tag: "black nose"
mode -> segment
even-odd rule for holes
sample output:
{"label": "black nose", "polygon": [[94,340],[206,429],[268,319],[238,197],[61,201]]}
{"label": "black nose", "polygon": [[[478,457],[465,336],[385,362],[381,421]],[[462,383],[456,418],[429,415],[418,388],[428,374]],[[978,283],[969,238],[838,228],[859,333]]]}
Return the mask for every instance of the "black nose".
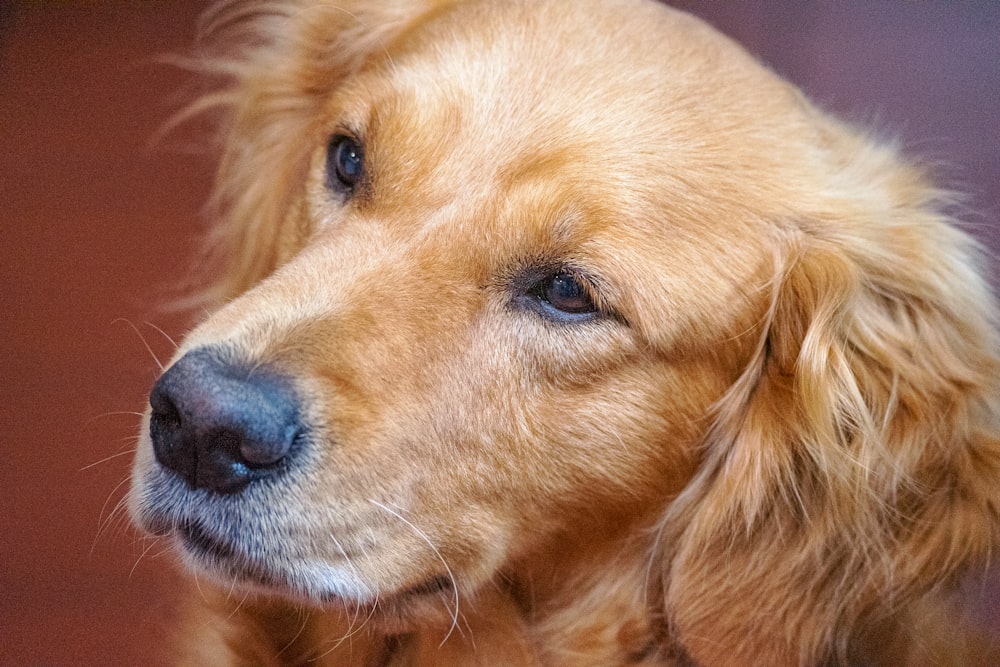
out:
{"label": "black nose", "polygon": [[293,447],[303,430],[299,417],[298,401],[289,381],[280,375],[261,368],[252,368],[223,361],[214,349],[200,348],[186,354],[160,377],[150,395],[151,414],[150,433],[156,457],[160,464],[179,475],[192,487],[223,493],[236,493],[255,480],[270,476],[281,470],[293,452]]}

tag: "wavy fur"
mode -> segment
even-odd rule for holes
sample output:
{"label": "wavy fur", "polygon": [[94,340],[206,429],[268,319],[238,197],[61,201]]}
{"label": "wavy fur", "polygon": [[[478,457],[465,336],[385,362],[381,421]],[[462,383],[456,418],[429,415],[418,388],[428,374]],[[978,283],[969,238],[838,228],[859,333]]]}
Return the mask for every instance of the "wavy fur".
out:
{"label": "wavy fur", "polygon": [[[1000,399],[996,305],[987,283],[984,253],[948,214],[950,197],[897,151],[826,116],[706,26],[652,4],[613,1],[570,16],[557,3],[303,2],[225,2],[205,19],[211,43],[199,69],[227,83],[190,108],[220,118],[220,159],[209,263],[221,274],[210,297],[224,307],[194,333],[181,351],[222,343],[249,359],[336,381],[338,396],[307,392],[343,448],[369,412],[389,416],[380,426],[458,445],[398,454],[443,500],[414,502],[405,519],[424,539],[408,538],[417,563],[429,544],[452,577],[458,609],[445,593],[446,619],[419,605],[385,621],[392,603],[358,601],[347,617],[282,597],[235,605],[225,595],[192,616],[187,658],[208,663],[430,664],[645,665],[988,664],[999,656],[952,611],[959,582],[987,565],[1000,536]],[[511,284],[503,270],[509,239],[538,238],[516,261],[559,253],[568,227],[526,232],[512,225],[543,216],[549,204],[594,195],[595,205],[573,209],[593,230],[563,262],[605,253],[596,295],[622,310],[597,333],[563,339],[524,323],[510,343],[499,329],[495,351],[480,360],[489,390],[446,389],[469,370],[440,360],[465,354],[449,346],[451,326]],[[468,77],[463,113],[437,114],[415,102],[380,115],[383,164],[427,135],[437,142],[420,154],[421,179],[372,185],[372,199],[392,190],[391,215],[332,208],[317,171],[344,85],[363,79],[360,97],[429,61]],[[518,138],[460,144],[463,130],[483,113],[498,136],[516,126],[521,100],[537,96],[531,123],[548,113],[561,121],[527,130],[542,161],[508,177],[536,188],[462,202],[467,182],[519,149]],[[434,227],[389,242],[378,221],[452,215],[501,225],[489,243],[462,251],[483,281],[468,297],[446,244],[426,257],[414,238],[434,239]],[[636,70],[595,63],[591,98],[549,100],[545,71],[571,71],[587,57],[571,37],[600,23],[634,54]],[[597,177],[578,164],[603,145],[610,128],[644,150],[644,161]],[[502,99],[489,108],[490,50],[523,60]],[[150,514],[155,461],[140,453],[133,500],[140,521]],[[391,599],[399,561],[380,560],[369,574],[366,553],[353,566]],[[671,67],[645,63],[648,40],[629,47],[639,25],[663,32]],[[662,70],[660,90],[689,95],[659,106],[644,100],[654,68]],[[484,55],[456,64],[445,44],[480,39]],[[395,293],[368,277],[372,266],[403,276]],[[536,62],[533,54],[564,39],[565,61]],[[352,250],[334,250],[330,228],[341,229]],[[326,518],[356,511],[339,495]],[[350,484],[306,480],[333,495]],[[354,413],[341,407],[357,394],[367,401]],[[607,236],[605,217],[630,221]],[[370,497],[394,498],[392,489],[372,486]],[[445,79],[422,91],[446,97]],[[432,294],[408,287],[420,282],[443,287]],[[456,243],[471,232],[458,225],[449,233]],[[522,20],[514,37],[505,10]],[[504,368],[533,363],[524,376]],[[564,195],[582,182],[587,196]]]}

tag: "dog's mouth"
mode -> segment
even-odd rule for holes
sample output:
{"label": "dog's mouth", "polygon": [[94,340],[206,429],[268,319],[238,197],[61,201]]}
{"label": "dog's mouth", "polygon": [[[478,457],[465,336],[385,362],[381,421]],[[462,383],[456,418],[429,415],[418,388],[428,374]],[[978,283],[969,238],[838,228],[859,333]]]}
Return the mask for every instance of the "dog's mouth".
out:
{"label": "dog's mouth", "polygon": [[443,575],[432,577],[422,582],[407,588],[398,593],[396,597],[403,598],[413,598],[433,595],[452,591],[454,588],[454,581],[450,576]]}
{"label": "dog's mouth", "polygon": [[199,522],[187,522],[178,527],[178,533],[186,547],[195,552],[201,553],[218,560],[229,560],[235,556],[235,551],[231,546],[211,536]]}
{"label": "dog's mouth", "polygon": [[[249,556],[229,541],[214,534],[199,521],[185,521],[175,527],[175,533],[186,552],[201,564],[227,579],[267,591],[295,598],[305,597],[321,604],[339,606],[349,602],[342,594],[332,592],[318,596],[306,593],[287,575],[281,573]],[[370,603],[387,611],[393,609],[398,610],[422,599],[453,593],[455,589],[455,581],[451,575],[444,574],[430,576],[415,584],[405,587],[394,593],[378,596]],[[350,600],[352,606],[365,602],[358,600]]]}
{"label": "dog's mouth", "polygon": [[239,582],[259,585],[270,589],[287,587],[287,583],[273,573],[271,569],[259,563],[236,548],[230,542],[212,535],[199,521],[186,521],[176,527],[176,532],[186,552],[195,557],[199,562],[206,563],[213,569],[222,571],[227,578],[231,578]]}

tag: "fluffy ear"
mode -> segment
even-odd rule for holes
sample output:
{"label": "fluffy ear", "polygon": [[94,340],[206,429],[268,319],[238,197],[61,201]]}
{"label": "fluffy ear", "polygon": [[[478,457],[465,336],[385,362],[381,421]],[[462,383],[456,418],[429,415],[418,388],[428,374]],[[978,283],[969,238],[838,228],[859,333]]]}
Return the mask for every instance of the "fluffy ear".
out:
{"label": "fluffy ear", "polygon": [[891,151],[872,149],[851,166],[869,180],[856,197],[846,190],[824,220],[802,225],[778,250],[772,298],[757,349],[745,371],[720,402],[700,474],[672,506],[665,522],[664,584],[667,613],[688,653],[700,664],[858,664],[874,657],[863,648],[865,634],[883,646],[909,642],[896,634],[909,623],[901,616],[925,602],[925,595],[986,556],[1000,535],[1000,455],[994,303],[981,273],[977,246],[935,209],[934,194],[915,170],[899,165]]}
{"label": "fluffy ear", "polygon": [[219,118],[219,164],[211,210],[213,229],[204,265],[210,267],[214,288],[205,297],[210,302],[224,301],[246,291],[284,261],[307,232],[298,211],[290,210],[304,185],[306,171],[317,143],[327,141],[319,124],[326,101],[339,84],[374,54],[381,52],[413,20],[448,0],[407,0],[396,2],[367,2],[363,0],[337,0],[333,2],[299,2],[292,0],[253,2],[237,0],[220,3],[204,17],[204,49],[193,66],[203,75],[224,81],[224,86],[193,103],[181,117],[211,112]]}

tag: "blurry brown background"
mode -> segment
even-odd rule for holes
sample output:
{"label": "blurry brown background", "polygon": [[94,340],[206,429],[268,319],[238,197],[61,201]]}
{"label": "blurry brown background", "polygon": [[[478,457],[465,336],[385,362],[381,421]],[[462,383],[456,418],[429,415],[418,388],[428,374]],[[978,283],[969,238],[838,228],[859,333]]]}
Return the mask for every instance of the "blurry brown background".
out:
{"label": "blurry brown background", "polygon": [[[0,665],[162,665],[162,643],[172,587],[170,557],[146,552],[116,507],[122,498],[140,410],[158,369],[153,358],[168,359],[172,345],[154,326],[177,338],[184,333],[185,318],[156,308],[188,264],[211,174],[210,159],[193,132],[183,132],[153,145],[155,131],[184,99],[185,75],[153,61],[158,54],[185,51],[204,1],[0,2],[0,460]],[[827,107],[900,136],[908,147],[940,164],[949,183],[971,193],[969,223],[996,252],[1000,242],[1000,2],[802,2],[732,3],[685,0],[682,4],[738,39]],[[985,610],[1000,633],[1000,611]]]}

